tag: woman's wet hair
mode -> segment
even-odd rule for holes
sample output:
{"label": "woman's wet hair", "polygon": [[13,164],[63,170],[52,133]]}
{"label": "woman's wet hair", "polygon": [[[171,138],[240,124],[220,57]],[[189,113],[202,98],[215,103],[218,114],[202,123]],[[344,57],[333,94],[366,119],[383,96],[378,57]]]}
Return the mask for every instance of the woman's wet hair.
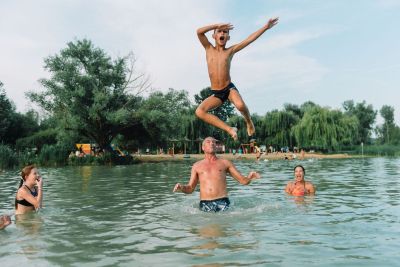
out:
{"label": "woman's wet hair", "polygon": [[293,170],[295,171],[297,167],[298,169],[298,167],[302,168],[304,175],[306,174],[305,169],[302,165],[296,165]]}
{"label": "woman's wet hair", "polygon": [[[36,168],[36,166],[34,165],[27,165],[29,166],[25,166],[21,171],[21,176],[20,183],[18,189],[22,187],[23,184],[26,179],[27,176],[31,173],[32,169]],[[17,198],[15,198],[15,209],[17,209]]]}

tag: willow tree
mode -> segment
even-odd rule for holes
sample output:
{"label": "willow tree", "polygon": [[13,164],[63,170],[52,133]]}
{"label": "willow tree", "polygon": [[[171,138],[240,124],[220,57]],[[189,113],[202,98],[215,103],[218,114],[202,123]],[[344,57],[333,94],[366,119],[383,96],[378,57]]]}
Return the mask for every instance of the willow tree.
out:
{"label": "willow tree", "polygon": [[273,110],[275,111],[268,112],[265,116],[262,123],[261,131],[264,135],[263,140],[265,144],[269,145],[269,144],[281,146],[288,146],[290,147],[295,145],[295,141],[292,132],[291,128],[298,123],[299,119],[298,115],[291,111],[283,111]]}
{"label": "willow tree", "polygon": [[324,108],[317,106],[308,109],[299,123],[293,128],[293,132],[300,147],[315,148],[325,150],[334,150],[339,148],[343,145],[348,145],[353,143],[357,136],[358,128],[358,119],[354,116],[345,116],[340,110],[331,110],[328,108]]}
{"label": "willow tree", "polygon": [[39,105],[57,119],[62,128],[95,142],[101,147],[107,149],[115,136],[125,129],[140,122],[137,113],[140,101],[140,93],[147,89],[149,85],[148,81],[143,74],[138,73],[134,70],[135,62],[133,55],[113,59],[101,49],[94,46],[91,41],[85,39],[67,43],[67,47],[54,56],[50,56],[45,59],[45,69],[50,72],[50,77],[39,80],[45,90],[37,93],[33,92],[28,93],[28,97]]}

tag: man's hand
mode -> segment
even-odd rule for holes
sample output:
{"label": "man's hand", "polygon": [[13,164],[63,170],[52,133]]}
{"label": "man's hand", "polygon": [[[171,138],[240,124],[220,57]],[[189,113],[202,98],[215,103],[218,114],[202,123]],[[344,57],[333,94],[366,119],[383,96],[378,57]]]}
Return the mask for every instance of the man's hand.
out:
{"label": "man's hand", "polygon": [[179,183],[177,183],[174,188],[173,191],[174,192],[182,192],[182,185]]}
{"label": "man's hand", "polygon": [[270,19],[267,24],[267,29],[269,29],[276,25],[278,22],[279,18],[277,16],[276,18]]}
{"label": "man's hand", "polygon": [[0,229],[3,229],[4,228],[10,224],[11,224],[11,218],[7,215],[3,215],[1,216],[0,217]]}
{"label": "man's hand", "polygon": [[251,180],[256,179],[257,179],[261,178],[260,174],[256,172],[252,171],[248,174],[247,178]]}

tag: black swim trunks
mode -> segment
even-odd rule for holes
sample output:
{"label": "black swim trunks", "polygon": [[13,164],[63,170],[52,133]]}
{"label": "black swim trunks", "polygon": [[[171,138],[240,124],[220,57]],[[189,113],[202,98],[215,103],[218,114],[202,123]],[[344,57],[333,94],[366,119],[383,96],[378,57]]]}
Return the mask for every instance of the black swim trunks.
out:
{"label": "black swim trunks", "polygon": [[214,90],[210,89],[212,93],[212,95],[220,99],[222,102],[223,103],[228,99],[230,92],[232,89],[238,91],[235,85],[231,82],[224,89],[218,90]]}
{"label": "black swim trunks", "polygon": [[221,198],[213,200],[201,200],[199,206],[200,210],[201,210],[205,212],[215,212],[224,211],[228,210],[230,203],[229,199],[226,197],[222,198]]}

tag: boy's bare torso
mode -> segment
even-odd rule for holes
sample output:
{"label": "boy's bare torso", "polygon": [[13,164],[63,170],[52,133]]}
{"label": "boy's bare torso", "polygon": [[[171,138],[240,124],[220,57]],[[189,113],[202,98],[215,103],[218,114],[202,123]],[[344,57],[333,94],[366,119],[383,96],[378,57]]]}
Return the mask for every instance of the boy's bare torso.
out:
{"label": "boy's bare torso", "polygon": [[232,60],[234,54],[233,49],[229,48],[215,47],[211,45],[206,49],[206,55],[208,71],[211,84],[211,88],[214,90],[222,90],[231,82],[230,71],[231,60]]}

